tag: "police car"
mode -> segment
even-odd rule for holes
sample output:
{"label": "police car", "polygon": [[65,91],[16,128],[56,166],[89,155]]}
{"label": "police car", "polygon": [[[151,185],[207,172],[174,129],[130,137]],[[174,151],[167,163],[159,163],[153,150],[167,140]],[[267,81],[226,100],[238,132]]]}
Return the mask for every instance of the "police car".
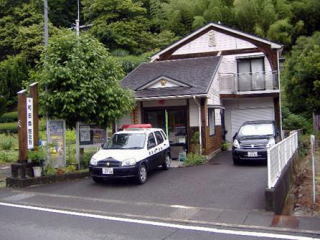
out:
{"label": "police car", "polygon": [[144,184],[147,180],[149,171],[156,168],[161,165],[164,170],[169,169],[171,163],[170,152],[170,147],[168,139],[166,135],[162,129],[153,128],[149,125],[142,127],[138,125],[131,125],[123,130],[115,133],[109,141],[105,144],[103,144],[100,150],[91,157],[89,168],[90,174],[93,180],[98,183],[102,182],[106,179],[111,178],[126,178],[131,177],[136,179],[139,184]]}

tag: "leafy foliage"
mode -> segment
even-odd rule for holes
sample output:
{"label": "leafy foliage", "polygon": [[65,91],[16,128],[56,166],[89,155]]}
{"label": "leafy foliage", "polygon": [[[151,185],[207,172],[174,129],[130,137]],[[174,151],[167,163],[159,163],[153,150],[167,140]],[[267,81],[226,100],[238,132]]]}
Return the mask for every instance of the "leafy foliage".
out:
{"label": "leafy foliage", "polygon": [[195,153],[189,153],[188,152],[187,157],[184,163],[185,166],[191,166],[200,165],[204,163],[205,161],[205,157],[199,154]]}
{"label": "leafy foliage", "polygon": [[285,79],[285,86],[289,109],[294,113],[301,113],[310,118],[312,111],[320,112],[320,37],[320,32],[315,32],[312,37],[301,37],[297,40],[297,44],[293,48],[290,55],[287,59],[285,71],[284,75]]}
{"label": "leafy foliage", "polygon": [[0,63],[0,93],[6,100],[6,105],[10,106],[15,105],[17,100],[16,93],[21,90],[20,88],[23,81],[27,81],[28,77],[29,66],[26,61],[27,61],[25,56],[20,54],[12,57],[7,57],[9,58],[1,62]]}
{"label": "leafy foliage", "polygon": [[39,81],[43,90],[47,88],[46,92],[42,91],[42,105],[45,109],[50,117],[55,117],[65,119],[70,126],[74,126],[76,121],[91,122],[106,126],[108,122],[115,120],[132,110],[133,106],[133,98],[130,91],[121,88],[119,81],[124,75],[120,65],[115,60],[96,39],[86,34],[77,37],[73,32],[65,31],[58,35],[52,38],[46,52],[41,58],[41,69],[35,74],[35,78]]}

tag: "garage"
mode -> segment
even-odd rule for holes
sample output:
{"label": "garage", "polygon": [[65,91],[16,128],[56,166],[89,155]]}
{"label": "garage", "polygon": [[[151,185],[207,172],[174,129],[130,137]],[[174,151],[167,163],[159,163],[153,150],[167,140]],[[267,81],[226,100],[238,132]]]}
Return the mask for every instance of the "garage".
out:
{"label": "garage", "polygon": [[273,98],[246,98],[248,99],[225,100],[222,102],[225,107],[225,128],[227,132],[226,135],[226,140],[230,142],[232,141],[232,138],[239,128],[245,121],[266,120],[275,120],[275,114],[274,107]]}

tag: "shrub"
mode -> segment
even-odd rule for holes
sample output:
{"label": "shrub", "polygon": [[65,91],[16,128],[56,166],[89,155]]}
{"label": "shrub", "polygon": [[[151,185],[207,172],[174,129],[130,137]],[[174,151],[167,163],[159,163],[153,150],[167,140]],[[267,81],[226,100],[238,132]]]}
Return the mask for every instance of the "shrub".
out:
{"label": "shrub", "polygon": [[48,176],[52,175],[55,175],[56,173],[56,169],[49,165],[46,166],[44,171],[45,175],[50,175]]}
{"label": "shrub", "polygon": [[222,151],[227,151],[229,149],[230,145],[231,144],[227,142],[223,142],[225,143],[222,143],[221,148]]}
{"label": "shrub", "polygon": [[12,135],[6,134],[0,134],[0,149],[4,150],[8,150],[17,149],[18,141],[17,136],[13,134]]}
{"label": "shrub", "polygon": [[76,166],[72,165],[70,165],[65,168],[65,173],[70,173],[76,171]]}
{"label": "shrub", "polygon": [[205,161],[205,157],[202,155],[194,153],[188,153],[187,156],[186,160],[184,161],[184,165],[187,166],[191,166],[200,165],[204,163]]}
{"label": "shrub", "polygon": [[298,148],[299,154],[302,158],[303,157],[307,155],[310,149],[310,136],[308,135],[300,135],[299,138],[298,142],[299,144],[299,150]]}
{"label": "shrub", "polygon": [[18,159],[18,152],[14,152],[10,151],[6,152],[5,151],[1,151],[0,154],[0,162],[5,163],[12,163],[17,161]]}
{"label": "shrub", "polygon": [[89,164],[91,158],[95,152],[88,152],[84,153],[81,159],[80,164],[81,168],[83,169],[88,168]]}
{"label": "shrub", "polygon": [[39,148],[39,150],[37,151],[29,151],[28,154],[28,159],[30,159],[34,165],[42,166],[45,160],[46,156],[45,151],[44,153],[43,149]]}
{"label": "shrub", "polygon": [[66,130],[66,142],[67,144],[71,144],[76,142],[76,134],[74,129],[70,130]]}
{"label": "shrub", "polygon": [[6,112],[8,113],[4,113],[1,117],[0,115],[0,123],[15,122],[17,122],[18,118],[18,112]]}
{"label": "shrub", "polygon": [[13,146],[13,142],[9,139],[5,140],[0,143],[1,148],[4,150],[10,150]]}
{"label": "shrub", "polygon": [[12,122],[8,123],[0,123],[0,133],[17,133],[18,129],[17,128],[17,123],[15,122]]}

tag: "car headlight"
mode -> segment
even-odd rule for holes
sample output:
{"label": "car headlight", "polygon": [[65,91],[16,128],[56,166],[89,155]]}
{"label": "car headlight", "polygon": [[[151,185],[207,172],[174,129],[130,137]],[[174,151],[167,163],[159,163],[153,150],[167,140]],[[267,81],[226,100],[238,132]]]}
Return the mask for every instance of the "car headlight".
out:
{"label": "car headlight", "polygon": [[122,166],[132,166],[136,164],[136,159],[134,158],[130,158],[128,159],[124,159],[126,160],[122,161]]}
{"label": "car headlight", "polygon": [[236,148],[240,148],[240,145],[238,140],[236,138],[233,143],[233,147]]}
{"label": "car headlight", "polygon": [[275,139],[274,138],[270,138],[266,146],[268,148],[273,147],[271,146],[275,145]]}
{"label": "car headlight", "polygon": [[99,160],[94,157],[92,157],[90,161],[90,164],[96,166]]}

